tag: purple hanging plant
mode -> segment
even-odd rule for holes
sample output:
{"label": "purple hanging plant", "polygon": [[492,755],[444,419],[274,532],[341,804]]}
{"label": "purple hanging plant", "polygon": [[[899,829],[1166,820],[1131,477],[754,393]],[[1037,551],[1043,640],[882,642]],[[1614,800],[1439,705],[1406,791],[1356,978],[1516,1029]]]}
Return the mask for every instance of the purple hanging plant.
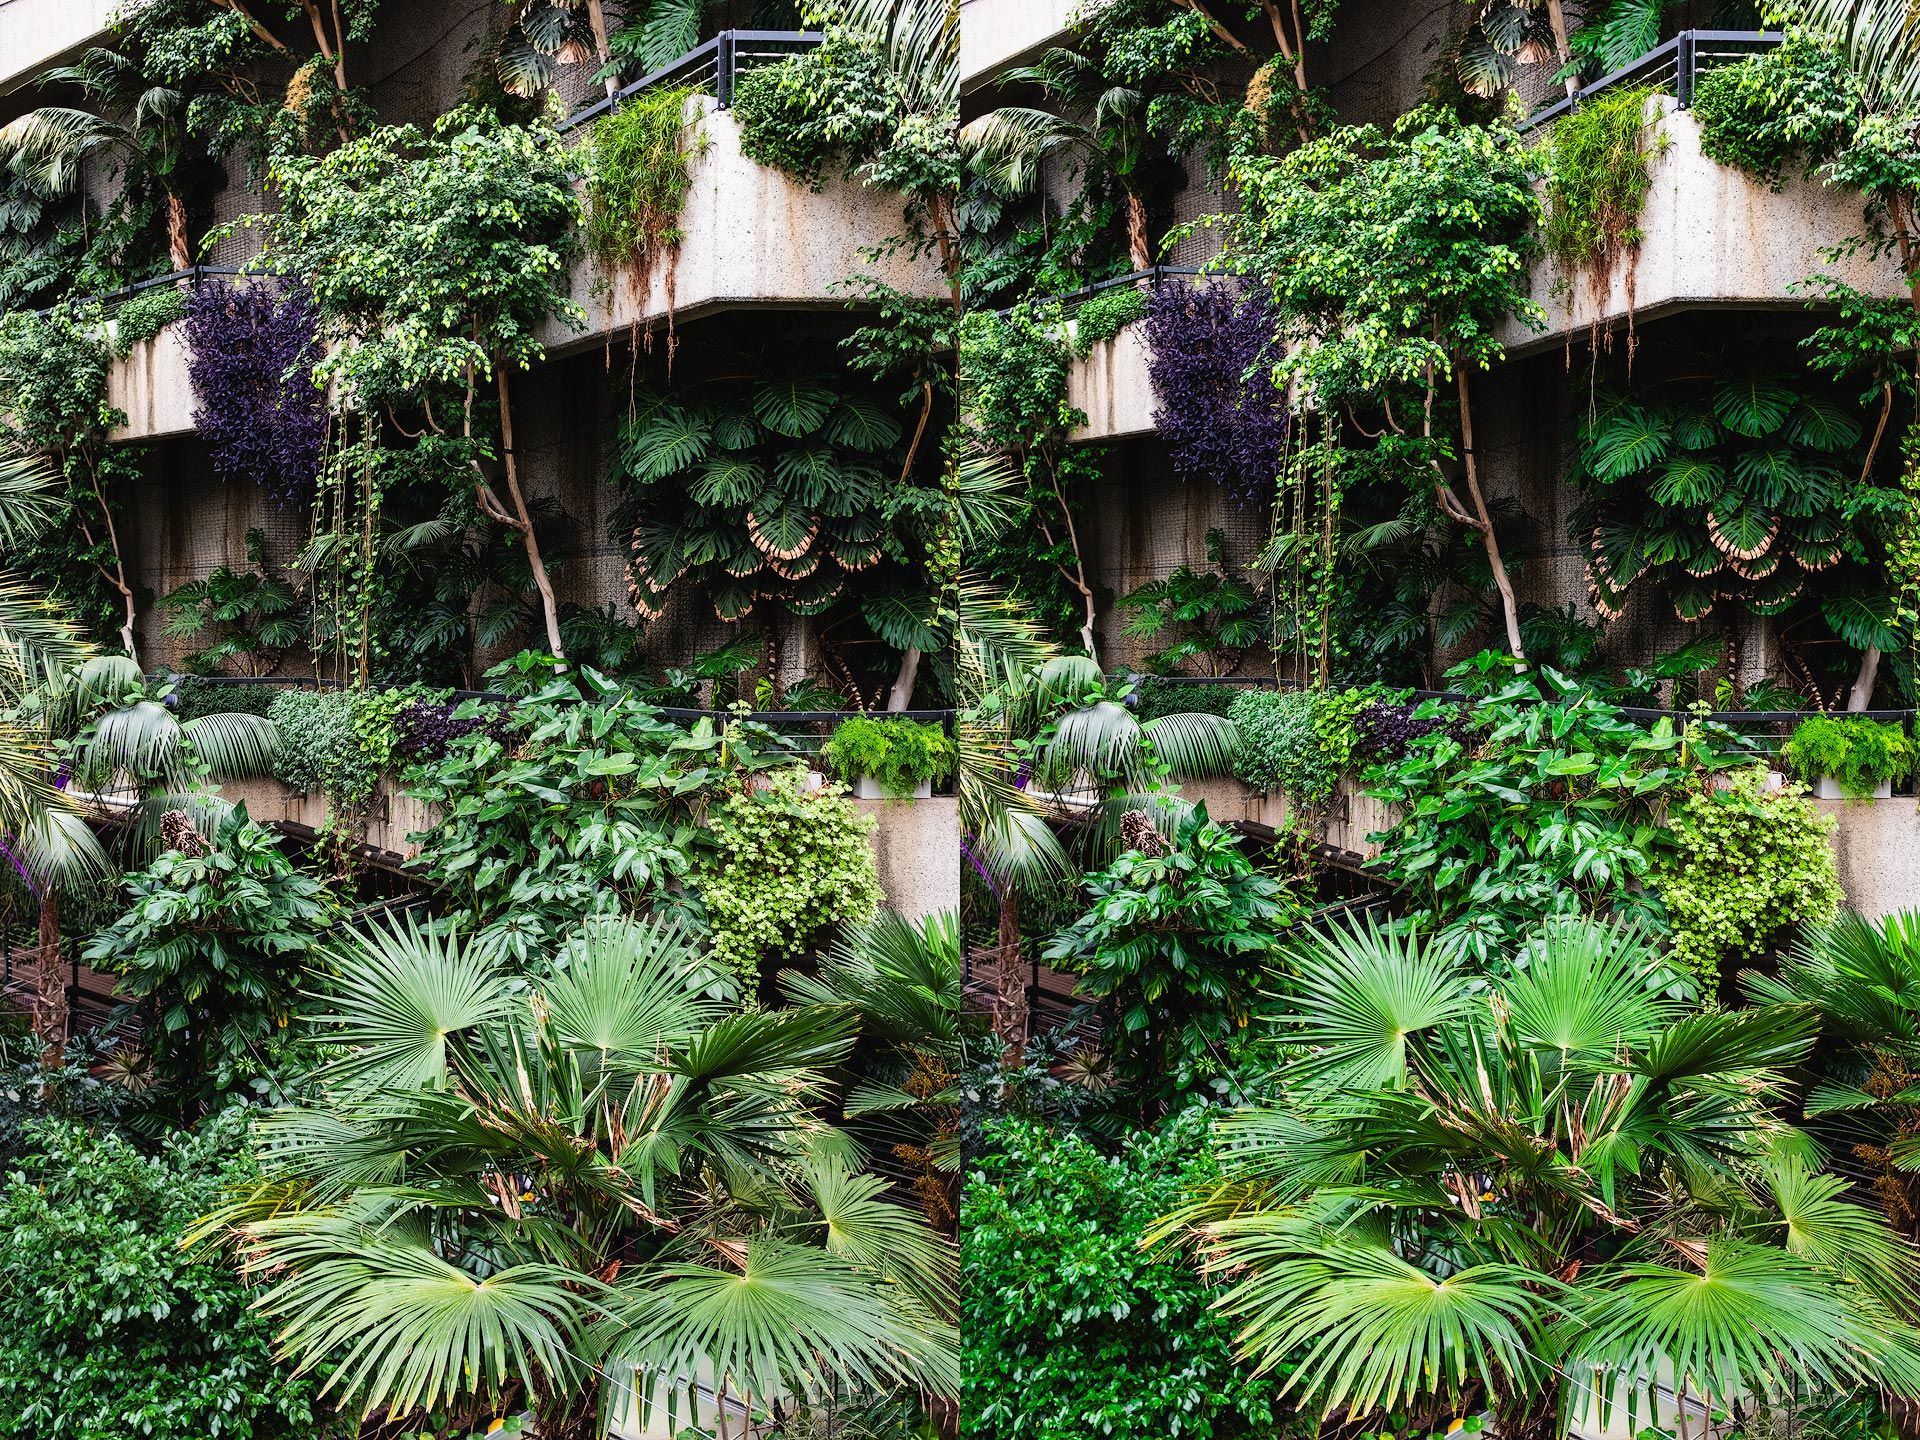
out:
{"label": "purple hanging plant", "polygon": [[1222,282],[1190,285],[1165,282],[1154,289],[1147,314],[1149,372],[1157,403],[1154,419],[1177,475],[1187,481],[1212,479],[1243,504],[1264,504],[1273,493],[1287,430],[1284,398],[1270,374],[1276,357],[1275,320],[1269,299],[1263,290]]}
{"label": "purple hanging plant", "polygon": [[304,289],[264,282],[227,285],[203,283],[192,292],[186,318],[190,377],[196,397],[195,423],[206,444],[214,472],[226,482],[252,481],[286,505],[304,505],[311,498],[322,455],[327,423],[325,395],[313,382],[312,370],[322,357],[315,307]]}

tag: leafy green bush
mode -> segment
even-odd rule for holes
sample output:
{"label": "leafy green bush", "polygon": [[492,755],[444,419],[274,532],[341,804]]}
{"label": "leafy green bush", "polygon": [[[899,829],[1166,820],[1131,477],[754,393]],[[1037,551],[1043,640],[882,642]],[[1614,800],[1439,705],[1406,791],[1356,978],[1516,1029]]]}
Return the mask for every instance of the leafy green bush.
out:
{"label": "leafy green bush", "polygon": [[1813,715],[1799,724],[1783,748],[1782,756],[1801,780],[1809,784],[1824,776],[1834,778],[1846,794],[1855,798],[1869,797],[1881,782],[1900,782],[1913,772],[1920,753],[1899,722],[1880,722],[1860,716]]}
{"label": "leafy green bush", "polygon": [[869,159],[893,139],[901,122],[901,107],[882,55],[837,27],[814,49],[739,75],[730,108],[740,127],[742,152],[758,164],[778,169],[817,189],[837,159],[847,170]]}
{"label": "leafy green bush", "polygon": [[1170,683],[1162,677],[1146,674],[1135,683],[1138,717],[1142,724],[1171,714],[1182,713],[1200,713],[1227,716],[1234,701],[1250,687],[1239,685]]}
{"label": "leafy green bush", "polygon": [[1114,1003],[1110,1050],[1140,1081],[1183,1089],[1231,1069],[1230,1046],[1238,1039],[1271,968],[1272,956],[1295,912],[1281,883],[1255,869],[1232,832],[1209,819],[1203,807],[1184,819],[1171,843],[1143,824],[1128,827],[1132,848],[1105,870],[1086,878],[1091,907],[1054,937],[1045,951],[1048,962],[1079,972],[1081,993]]}
{"label": "leafy green bush", "polygon": [[1713,68],[1698,76],[1690,108],[1701,128],[1701,151],[1718,163],[1737,168],[1776,188],[1795,160],[1808,174],[1849,144],[1863,115],[1856,86],[1842,55],[1804,34],[1791,34],[1781,45],[1733,64]]}
{"label": "leafy green bush", "polygon": [[1768,793],[1766,768],[1758,765],[1731,777],[1725,790],[1700,790],[1670,814],[1671,851],[1662,857],[1656,880],[1671,923],[1673,956],[1711,984],[1724,958],[1750,958],[1761,953],[1769,941],[1788,928],[1832,918],[1843,898],[1829,837],[1836,823],[1819,813],[1792,789]]}
{"label": "leafy green bush", "polygon": [[1147,292],[1135,285],[1112,287],[1085,300],[1074,314],[1074,351],[1083,358],[1088,357],[1095,345],[1114,338],[1125,328],[1146,315],[1148,306]]}
{"label": "leafy green bush", "polygon": [[1275,1375],[1256,1375],[1234,1355],[1234,1322],[1212,1306],[1218,1292],[1178,1252],[1141,1243],[1155,1221],[1218,1175],[1206,1148],[1206,1109],[1194,1106],[1154,1133],[1134,1136],[1112,1157],[1080,1137],[1058,1135],[1032,1122],[997,1122],[985,1130],[986,1149],[971,1165],[962,1208],[964,1386],[961,1402],[971,1440],[1085,1440],[1089,1437],[1267,1437],[1279,1434]]}
{"label": "leafy green bush", "polygon": [[1171,627],[1175,636],[1164,649],[1144,656],[1141,663],[1155,674],[1181,674],[1189,662],[1199,661],[1204,674],[1232,674],[1246,652],[1262,644],[1269,637],[1269,617],[1250,583],[1226,573],[1224,533],[1210,528],[1205,537],[1211,567],[1201,572],[1184,563],[1162,578],[1147,581],[1118,599],[1118,608],[1130,612],[1124,634],[1154,640]]}
{"label": "leafy green bush", "polygon": [[270,716],[272,703],[291,688],[285,685],[210,683],[204,676],[184,675],[174,682],[173,690],[177,718],[182,722],[217,713],[235,713]]}
{"label": "leafy green bush", "polygon": [[957,757],[955,746],[940,725],[903,719],[878,719],[865,715],[848,718],[836,728],[825,749],[825,755],[843,780],[850,782],[863,776],[873,777],[889,795],[908,796],[921,781],[940,781],[953,772]]}
{"label": "leafy green bush", "polygon": [[751,982],[763,957],[796,958],[826,929],[868,919],[884,900],[869,839],[875,823],[829,792],[807,792],[807,770],[797,766],[762,780],[761,788],[737,791],[711,812],[708,823],[714,851],[702,861],[699,883],[712,929],[713,954]]}
{"label": "leafy green bush", "polygon": [[147,1157],[123,1139],[57,1121],[29,1126],[30,1152],[12,1168],[0,1197],[0,1228],[9,1238],[0,1267],[0,1436],[28,1440],[214,1440],[318,1435],[311,1380],[293,1378],[273,1361],[272,1322],[250,1306],[251,1292],[223,1256],[180,1244],[190,1226],[254,1171],[246,1157],[244,1111],[233,1110]]}
{"label": "leafy green bush", "polygon": [[169,325],[183,318],[187,308],[186,292],[175,286],[169,285],[147,290],[124,301],[114,313],[113,350],[121,358],[129,357],[135,345],[153,338]]}
{"label": "leafy green bush", "polygon": [[304,962],[320,936],[326,908],[320,883],[294,869],[274,836],[249,820],[242,806],[224,821],[212,846],[178,826],[172,838],[185,848],[169,850],[145,870],[126,877],[130,907],[93,936],[85,953],[89,965],[121,975],[118,991],[152,1008],[144,1044],[160,1077],[192,1094],[224,1091],[271,1068],[271,1053],[287,1025],[304,978]]}
{"label": "leafy green bush", "polygon": [[276,697],[267,712],[277,728],[280,742],[274,774],[291,788],[305,792],[323,790],[336,817],[363,809],[392,762],[393,718],[413,698],[408,691],[289,690]]}
{"label": "leafy green bush", "polygon": [[1495,966],[1546,919],[1563,915],[1621,915],[1660,931],[1665,918],[1648,886],[1666,838],[1663,806],[1692,787],[1699,771],[1723,765],[1710,733],[1693,732],[1684,741],[1667,719],[1642,728],[1583,687],[1550,670],[1516,678],[1506,657],[1488,654],[1448,672],[1449,682],[1476,693],[1465,707],[1424,701],[1412,720],[1452,719],[1454,723],[1406,737],[1404,748],[1367,771],[1368,793],[1398,808],[1398,822],[1375,838],[1383,845],[1375,866],[1400,889],[1410,917],[1448,949],[1455,947],[1478,963]]}
{"label": "leafy green bush", "polygon": [[[449,738],[441,755],[414,770],[409,793],[437,807],[441,818],[432,830],[411,837],[423,846],[414,866],[441,889],[483,950],[523,966],[544,956],[587,915],[641,913],[666,900],[670,886],[689,871],[694,835],[684,810],[707,780],[720,743],[709,726],[690,736],[660,719],[653,708],[605,680],[585,704],[572,682],[554,681],[505,709],[501,723],[480,726]],[[490,716],[492,708],[469,700],[454,713],[456,722]]]}
{"label": "leafy green bush", "polygon": [[1236,698],[1228,712],[1238,732],[1240,746],[1235,763],[1235,774],[1247,784],[1264,792],[1279,788],[1300,811],[1311,812],[1326,806],[1351,758],[1354,739],[1354,718],[1365,698],[1357,690],[1328,694],[1311,691],[1248,690]]}

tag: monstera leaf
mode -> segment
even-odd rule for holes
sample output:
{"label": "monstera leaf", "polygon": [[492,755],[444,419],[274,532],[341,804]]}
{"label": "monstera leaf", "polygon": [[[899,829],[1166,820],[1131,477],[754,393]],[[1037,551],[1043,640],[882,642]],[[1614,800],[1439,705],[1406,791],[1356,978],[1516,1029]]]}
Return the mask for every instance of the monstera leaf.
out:
{"label": "monstera leaf", "polygon": [[898,443],[902,436],[902,427],[899,421],[883,407],[869,400],[850,397],[841,401],[834,411],[826,429],[826,437],[835,443],[857,451],[872,453],[884,451]]}
{"label": "monstera leaf", "polygon": [[1730,431],[1749,438],[1765,438],[1780,430],[1795,406],[1798,397],[1793,389],[1775,380],[1750,376],[1725,383],[1716,390],[1712,403],[1714,414]]}
{"label": "monstera leaf", "polygon": [[1724,467],[1713,457],[1696,453],[1686,453],[1674,457],[1666,462],[1652,488],[1653,497],[1663,505],[1693,508],[1709,505],[1719,496],[1726,479]]}
{"label": "monstera leaf", "polygon": [[1884,652],[1896,652],[1904,646],[1904,640],[1894,625],[1895,605],[1890,596],[1839,595],[1821,597],[1820,606],[1823,616],[1836,635],[1855,649],[1876,648]]}
{"label": "monstera leaf", "polygon": [[623,448],[625,465],[635,480],[654,483],[678,474],[706,458],[713,441],[713,427],[705,417],[671,402],[661,402],[637,415],[625,429]]}
{"label": "monstera leaf", "polygon": [[932,626],[935,608],[932,598],[923,594],[896,594],[867,597],[861,601],[862,612],[876,634],[895,649],[917,648],[926,651],[938,648],[941,638]]}
{"label": "monstera leaf", "polygon": [[1672,424],[1666,415],[1633,402],[1624,402],[1596,422],[1588,437],[1588,462],[1596,477],[1604,481],[1617,481],[1642,472],[1666,456],[1673,441]]}
{"label": "monstera leaf", "polygon": [[1810,397],[1801,400],[1790,416],[1785,429],[1786,437],[1795,443],[1820,452],[1835,453],[1849,449],[1861,439],[1862,429],[1858,421],[1842,407],[1828,400]]}
{"label": "monstera leaf", "polygon": [[751,456],[734,453],[717,456],[705,462],[689,491],[692,498],[701,505],[740,510],[751,504],[761,494],[766,482],[765,469]]}
{"label": "monstera leaf", "polygon": [[779,435],[792,439],[805,438],[819,430],[833,411],[838,397],[833,390],[821,384],[802,380],[788,379],[764,383],[755,390],[752,401],[754,414],[766,427]]}

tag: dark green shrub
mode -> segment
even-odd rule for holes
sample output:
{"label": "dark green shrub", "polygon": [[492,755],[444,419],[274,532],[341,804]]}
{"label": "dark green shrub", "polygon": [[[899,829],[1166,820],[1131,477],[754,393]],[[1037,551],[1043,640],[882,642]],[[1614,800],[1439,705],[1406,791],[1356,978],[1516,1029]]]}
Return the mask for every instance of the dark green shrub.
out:
{"label": "dark green shrub", "polygon": [[1074,314],[1074,350],[1084,359],[1096,344],[1112,339],[1128,326],[1147,315],[1148,293],[1135,285],[1114,287],[1098,293],[1086,300]]}
{"label": "dark green shrub", "polygon": [[1365,697],[1358,691],[1338,692],[1249,690],[1236,699],[1228,712],[1240,737],[1234,772],[1245,783],[1261,791],[1281,790],[1300,811],[1317,811],[1326,805],[1350,760],[1354,742],[1354,718]]}
{"label": "dark green shrub", "polygon": [[1264,1437],[1280,1433],[1275,1375],[1257,1376],[1234,1358],[1234,1321],[1210,1307],[1217,1293],[1180,1252],[1141,1246],[1149,1226],[1218,1174],[1205,1146],[1207,1110],[1196,1106],[1152,1134],[1136,1136],[1111,1158],[1086,1141],[1025,1122],[999,1122],[986,1128],[987,1149],[971,1166],[962,1206],[964,1386],[961,1405],[969,1440],[1087,1440],[1091,1437]]}
{"label": "dark green shrub", "polygon": [[1283,885],[1255,869],[1232,832],[1210,820],[1202,807],[1183,821],[1171,843],[1144,825],[1126,827],[1131,849],[1105,870],[1086,878],[1091,907],[1054,937],[1045,952],[1049,963],[1081,973],[1081,993],[1112,1004],[1110,1047],[1122,1069],[1144,1083],[1181,1089],[1231,1069],[1231,1051],[1250,1017],[1294,908]]}
{"label": "dark green shrub", "polygon": [[1250,687],[1235,685],[1169,683],[1160,676],[1142,676],[1136,683],[1137,713],[1142,723],[1174,713],[1200,713],[1227,716],[1234,701]]}
{"label": "dark green shrub", "polygon": [[276,698],[290,690],[286,685],[211,683],[202,677],[185,675],[173,683],[177,718],[182,722],[217,713],[237,713],[268,716]]}
{"label": "dark green shrub", "polygon": [[278,839],[249,820],[242,808],[226,819],[211,847],[183,827],[174,838],[188,848],[169,850],[145,870],[126,877],[130,907],[93,937],[85,953],[89,965],[120,974],[119,990],[149,1015],[144,1046],[158,1076],[185,1096],[221,1091],[270,1070],[305,977],[305,960],[320,936],[326,910],[321,884],[296,870],[279,848]]}
{"label": "dark green shrub", "polygon": [[174,1137],[154,1156],[143,1155],[125,1140],[60,1121],[28,1126],[29,1152],[12,1167],[0,1196],[0,1229],[9,1237],[0,1266],[0,1436],[31,1440],[258,1440],[329,1433],[313,1413],[313,1382],[292,1377],[272,1358],[272,1322],[249,1306],[252,1294],[223,1255],[180,1244],[191,1224],[218,1204],[227,1188],[254,1173],[244,1147],[245,1111],[230,1111],[193,1134]]}
{"label": "dark green shrub", "polygon": [[955,747],[940,725],[901,719],[876,718],[862,715],[850,718],[838,725],[823,752],[841,778],[849,783],[863,776],[873,777],[889,795],[908,796],[921,781],[941,781],[952,772],[957,759]]}

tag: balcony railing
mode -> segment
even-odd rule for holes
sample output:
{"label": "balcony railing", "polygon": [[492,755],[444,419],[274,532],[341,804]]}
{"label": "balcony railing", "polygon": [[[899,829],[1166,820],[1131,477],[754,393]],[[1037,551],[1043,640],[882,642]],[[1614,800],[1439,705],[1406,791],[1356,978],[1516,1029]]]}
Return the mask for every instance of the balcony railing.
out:
{"label": "balcony railing", "polygon": [[747,70],[778,61],[820,45],[823,33],[740,29],[724,31],[665,66],[626,85],[614,94],[569,115],[556,127],[565,132],[589,122],[633,96],[660,86],[697,89],[711,92],[722,110],[731,107],[737,77]]}
{"label": "balcony railing", "polygon": [[1697,29],[1684,31],[1617,70],[1528,116],[1519,126],[1524,133],[1549,123],[1605,90],[1622,85],[1640,86],[1673,94],[1680,108],[1690,108],[1697,77],[1710,69],[1737,62],[1778,45],[1784,37],[1781,32],[1765,32]]}

